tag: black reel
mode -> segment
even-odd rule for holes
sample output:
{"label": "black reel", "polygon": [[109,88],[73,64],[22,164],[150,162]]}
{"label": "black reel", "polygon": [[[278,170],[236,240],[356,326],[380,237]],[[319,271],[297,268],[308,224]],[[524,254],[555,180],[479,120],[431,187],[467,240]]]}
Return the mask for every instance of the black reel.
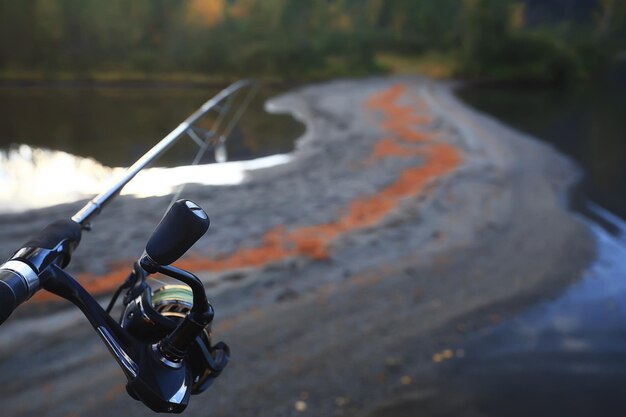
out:
{"label": "black reel", "polygon": [[[145,276],[141,276],[131,288],[129,288],[123,301],[124,307],[120,322],[122,328],[144,343],[160,348],[159,342],[163,340],[177,328],[192,311],[194,303],[193,291],[188,285],[170,284],[164,284],[155,289],[146,284]],[[187,348],[187,353],[179,356],[185,357],[192,376],[191,394],[198,394],[206,390],[220,374],[227,364],[230,356],[229,346],[222,342],[212,345],[211,340],[211,321],[203,328],[199,329],[199,333]],[[172,364],[177,364],[181,358],[163,356]],[[214,313],[212,306],[208,304],[208,314],[211,318]],[[143,269],[136,269],[135,274],[142,274]]]}
{"label": "black reel", "polygon": [[[79,307],[103,340],[127,377],[127,391],[134,398],[141,401],[153,410],[158,412],[181,413],[186,407],[191,395],[200,393],[207,389],[220,374],[229,361],[230,353],[228,346],[222,342],[213,345],[211,338],[211,325],[214,315],[213,308],[207,299],[203,284],[195,275],[170,265],[187,251],[209,228],[209,218],[201,208],[189,200],[178,200],[162,220],[149,240],[145,252],[134,265],[131,274],[115,293],[105,312],[87,291],[59,266],[53,265],[46,269],[42,279],[43,287],[49,291],[69,300]],[[174,285],[163,285],[154,290],[147,283],[150,274],[161,274],[179,281]],[[123,315],[118,323],[109,315],[119,295],[125,290]]]}
{"label": "black reel", "polygon": [[[134,266],[133,271],[121,288],[127,290],[123,301],[124,309],[120,321],[120,326],[142,344],[150,347],[152,357],[156,360],[159,367],[172,370],[172,379],[176,381],[176,376],[185,371],[185,380],[183,385],[190,394],[199,394],[208,388],[220,374],[229,361],[230,353],[228,346],[222,342],[212,345],[211,338],[211,324],[214,314],[213,306],[208,302],[202,282],[191,273],[168,265],[185,253],[208,229],[210,221],[205,212],[196,204],[188,200],[178,200],[157,227],[148,242],[145,253]],[[148,275],[158,273],[177,280],[182,284],[165,284],[153,290],[147,282]],[[140,384],[136,387],[130,379],[126,389],[132,397],[146,402],[142,395],[143,388]],[[157,402],[157,409],[166,404],[166,411],[178,411],[178,407],[173,407],[166,395]],[[173,397],[182,397],[178,390]]]}

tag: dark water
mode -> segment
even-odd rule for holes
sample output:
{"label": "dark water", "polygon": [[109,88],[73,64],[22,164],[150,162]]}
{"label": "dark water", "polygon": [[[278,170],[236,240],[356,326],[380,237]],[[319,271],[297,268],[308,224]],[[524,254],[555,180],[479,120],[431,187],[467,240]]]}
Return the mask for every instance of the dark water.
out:
{"label": "dark water", "polygon": [[618,233],[609,233],[604,227],[591,223],[590,227],[597,244],[597,258],[578,281],[552,300],[535,305],[521,314],[475,332],[453,347],[457,353],[455,358],[441,365],[433,382],[374,411],[368,417],[527,417],[531,416],[542,417],[620,417],[626,415],[626,222],[592,203],[589,209],[615,225]]}
{"label": "dark water", "polygon": [[585,213],[612,225],[611,232],[590,220],[589,225],[596,241],[597,257],[578,281],[553,300],[532,307],[518,316],[481,330],[468,338],[458,348],[465,354],[440,370],[441,382],[427,398],[403,399],[388,407],[379,410],[372,416],[508,416],[558,416],[585,417],[626,415],[626,223],[626,163],[626,77],[615,76],[603,83],[562,90],[493,88],[469,89],[462,92],[462,98],[480,110],[552,144],[575,159],[586,172],[585,190],[594,203],[588,201]]}
{"label": "dark water", "polygon": [[563,152],[573,157],[585,171],[584,189],[591,200],[621,217],[626,219],[626,64],[601,82],[582,84],[566,89],[526,88],[472,88],[461,91],[460,96],[470,105],[542,140],[549,142]]}
{"label": "dark water", "polygon": [[[4,87],[0,89],[0,149],[6,149],[15,144],[27,144],[31,146],[64,151],[75,155],[91,157],[108,166],[128,166],[208,99],[217,93],[218,89],[194,88],[96,88],[62,87],[57,88],[23,87],[18,88]],[[228,142],[229,159],[243,160],[292,150],[294,141],[304,130],[302,125],[289,116],[267,114],[263,109],[263,101],[279,91],[272,89],[261,89]],[[157,161],[156,165],[168,166],[190,163],[197,148],[190,139],[179,142],[167,153]],[[245,90],[236,99],[241,103],[245,97]],[[208,127],[212,121],[208,119],[203,122]],[[212,162],[210,155],[204,162]]]}
{"label": "dark water", "polygon": [[626,415],[626,223],[596,206],[591,206],[598,216],[604,216],[615,224],[619,232],[615,235],[596,225],[590,225],[597,242],[598,257],[579,281],[554,300],[534,307],[519,316],[506,321],[500,325],[485,329],[469,339],[464,347],[466,353],[465,358],[453,366],[447,377],[451,380],[455,390],[471,400],[466,403],[490,416],[620,416]]}

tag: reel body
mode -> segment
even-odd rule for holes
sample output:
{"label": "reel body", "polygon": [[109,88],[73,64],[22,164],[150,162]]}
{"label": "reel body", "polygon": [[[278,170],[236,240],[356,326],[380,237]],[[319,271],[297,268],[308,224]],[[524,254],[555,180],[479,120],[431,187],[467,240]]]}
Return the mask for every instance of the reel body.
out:
{"label": "reel body", "polygon": [[[213,310],[207,300],[201,281],[191,273],[169,266],[187,251],[208,229],[210,222],[207,214],[196,204],[189,200],[178,200],[172,204],[147,243],[144,253],[134,265],[133,271],[116,292],[106,310],[70,275],[62,269],[69,264],[72,254],[80,242],[83,230],[91,230],[90,220],[100,213],[140,171],[162,154],[176,141],[185,134],[202,144],[196,156],[200,157],[211,143],[217,144],[216,159],[220,160],[226,158],[224,143],[257,89],[250,90],[244,102],[217,137],[217,129],[230,108],[232,95],[252,83],[243,79],[223,90],[206,102],[127,169],[118,181],[92,199],[69,219],[61,219],[50,224],[33,236],[4,263],[0,266],[0,325],[4,322],[18,306],[25,302],[39,290],[44,289],[75,304],[81,311],[108,348],[128,379],[127,391],[154,411],[178,413],[184,410],[191,394],[201,392],[209,386],[225,367],[229,358],[229,349],[223,342],[211,345],[210,325],[213,318]],[[152,292],[144,281],[152,273],[166,274],[189,286],[192,302],[189,304],[189,292],[168,287]],[[122,290],[127,290],[121,324],[109,315]],[[201,129],[196,123],[210,111],[217,111],[217,118],[211,130]]]}
{"label": "reel body", "polygon": [[[207,299],[203,284],[197,277],[189,272],[169,265],[185,253],[206,231],[209,225],[208,216],[193,201],[179,200],[172,207],[157,227],[149,241],[144,254],[134,263],[132,271],[124,283],[118,288],[106,310],[75,280],[59,266],[51,265],[42,275],[43,288],[70,301],[79,307],[104,342],[127,377],[126,392],[156,412],[180,413],[186,408],[191,395],[200,393],[207,389],[221,373],[229,361],[230,353],[228,346],[222,342],[212,345],[211,336],[211,325],[214,315],[213,308]],[[177,280],[180,285],[165,285],[153,291],[147,282],[150,275],[158,273]],[[109,315],[121,291],[125,291],[123,302],[123,314],[118,322]]]}
{"label": "reel body", "polygon": [[[193,307],[193,293],[189,286],[166,284],[154,290],[148,285],[143,285],[143,289],[139,295],[127,293],[134,296],[124,300],[125,307],[120,320],[120,326],[142,342],[152,345],[156,344],[170,334],[191,311]],[[211,324],[209,323],[200,333],[189,347],[187,360],[192,376],[191,394],[199,394],[208,388],[220,374],[227,364],[230,356],[230,350],[224,342],[211,346]]]}

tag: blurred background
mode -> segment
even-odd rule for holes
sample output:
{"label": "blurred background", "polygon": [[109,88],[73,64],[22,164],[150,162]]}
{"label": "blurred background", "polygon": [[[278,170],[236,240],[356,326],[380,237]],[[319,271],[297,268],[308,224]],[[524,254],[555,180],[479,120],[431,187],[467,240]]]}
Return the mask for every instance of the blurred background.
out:
{"label": "blurred background", "polygon": [[123,1],[34,0],[21,2],[3,1],[1,7],[2,40],[0,44],[1,71],[4,79],[97,80],[136,79],[222,81],[251,76],[280,81],[297,81],[342,76],[363,75],[388,71],[414,70],[441,76],[471,77],[481,79],[559,83],[590,78],[607,68],[623,52],[625,12],[623,2],[615,0],[537,0],[519,1],[497,0],[444,0],[433,2],[414,0],[315,0],[304,2],[284,0],[193,0],[183,1],[153,0]]}
{"label": "blurred background", "polygon": [[[73,155],[94,158],[105,166],[124,166],[132,162],[206,98],[231,81],[249,76],[267,83],[245,121],[245,140],[233,141],[230,158],[245,159],[289,150],[303,129],[287,117],[267,116],[261,107],[264,99],[289,86],[333,78],[388,74],[416,74],[467,81],[460,94],[467,102],[521,129],[549,141],[576,158],[586,168],[594,199],[614,212],[626,213],[624,200],[625,184],[624,98],[626,79],[626,5],[620,0],[441,0],[436,2],[415,0],[350,0],[297,2],[292,0],[151,0],[123,1],[33,0],[16,2],[0,1],[0,149],[16,151],[8,159],[30,161],[32,153],[18,154],[18,144],[67,152]],[[182,151],[159,161],[163,165],[181,163]]]}
{"label": "blurred background", "polygon": [[[468,336],[461,351],[437,353],[431,360],[438,363],[454,355],[471,360],[443,374],[444,383],[465,386],[459,409],[448,404],[446,394],[406,399],[375,411],[371,416],[453,415],[467,404],[477,405],[488,415],[564,415],[558,404],[568,404],[567,415],[623,415],[626,383],[626,196],[626,0],[343,0],[0,0],[0,216],[84,199],[109,176],[113,167],[127,167],[213,94],[241,77],[259,79],[263,84],[228,143],[228,160],[240,161],[293,152],[296,140],[306,131],[304,125],[290,116],[265,112],[266,99],[301,86],[337,79],[398,76],[420,76],[455,85],[455,92],[466,104],[553,146],[575,160],[584,173],[570,206],[587,220],[596,242],[596,257],[577,284],[549,302],[535,306],[508,320],[495,319]],[[64,171],[67,188],[55,194],[23,192],[51,173]],[[189,164],[196,149],[191,142],[177,146],[156,163],[163,168]],[[306,412],[306,398],[296,403],[295,412]],[[590,401],[579,407],[576,399],[589,394]],[[79,174],[90,181],[70,181]],[[200,163],[216,162],[209,154]],[[550,406],[546,394],[556,399]]]}

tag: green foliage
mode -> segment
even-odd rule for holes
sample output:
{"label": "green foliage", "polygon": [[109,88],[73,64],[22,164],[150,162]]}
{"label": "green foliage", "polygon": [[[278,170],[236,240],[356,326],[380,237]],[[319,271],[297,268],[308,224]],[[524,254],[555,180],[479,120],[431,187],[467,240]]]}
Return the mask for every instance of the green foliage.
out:
{"label": "green foliage", "polygon": [[523,2],[508,0],[144,0],[0,0],[0,72],[5,75],[23,72],[55,75],[66,73],[82,76],[98,72],[159,74],[168,73],[204,74],[229,79],[245,76],[258,76],[276,79],[300,79],[369,74],[384,71],[376,58],[384,55],[386,63],[404,62],[392,56],[406,57],[405,62],[429,62],[423,57],[446,57],[429,66],[446,75],[452,71],[441,67],[441,62],[449,62],[457,76],[515,80],[522,79],[551,82],[564,82],[600,72],[625,43],[626,2],[618,0],[598,0],[597,12],[585,23],[550,23],[542,27],[523,27]]}
{"label": "green foliage", "polygon": [[610,54],[610,48],[593,35],[593,28],[578,25],[574,26],[567,24],[545,26],[537,28],[518,28],[511,24],[512,6],[516,3],[500,0],[475,0],[466,2],[466,9],[463,14],[462,30],[458,68],[457,74],[461,76],[478,77],[500,80],[530,81],[563,84],[579,79],[589,77],[607,67]]}

